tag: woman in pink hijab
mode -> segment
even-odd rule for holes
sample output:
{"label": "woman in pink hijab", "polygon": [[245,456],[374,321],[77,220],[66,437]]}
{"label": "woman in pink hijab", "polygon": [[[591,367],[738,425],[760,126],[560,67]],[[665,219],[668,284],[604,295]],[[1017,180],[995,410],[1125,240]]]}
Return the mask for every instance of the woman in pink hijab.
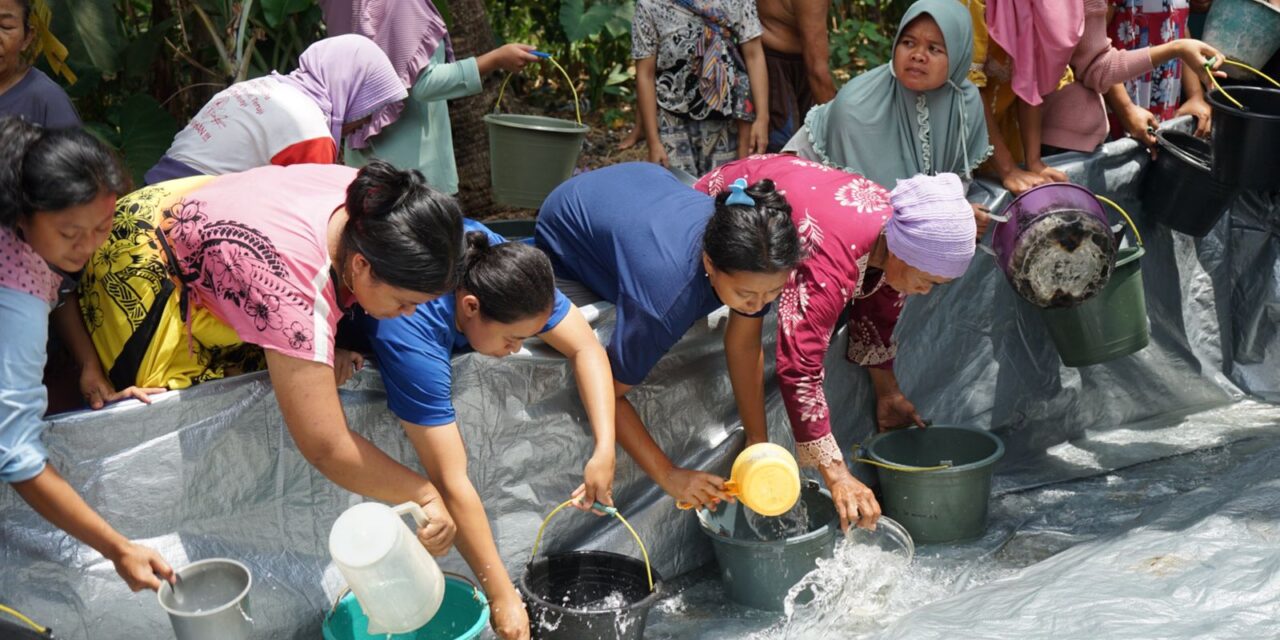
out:
{"label": "woman in pink hijab", "polygon": [[269,165],[332,164],[338,161],[342,137],[365,123],[384,106],[401,103],[408,95],[386,55],[374,42],[362,36],[348,35],[324,39],[308,47],[299,58],[298,69],[286,75],[275,74],[236,83],[215,95],[177,135],[163,158],[144,176],[147,184],[196,175],[221,175]]}
{"label": "woman in pink hijab", "polygon": [[402,85],[409,90],[410,100],[385,105],[371,119],[348,137],[344,159],[350,166],[362,166],[375,156],[402,169],[416,169],[423,173],[433,188],[449,194],[458,193],[458,182],[447,104],[447,100],[478,94],[482,87],[482,79],[494,70],[517,71],[538,58],[531,53],[533,47],[523,44],[508,44],[473,58],[455,60],[444,19],[430,0],[320,0],[329,35],[355,33],[371,38],[388,56]]}

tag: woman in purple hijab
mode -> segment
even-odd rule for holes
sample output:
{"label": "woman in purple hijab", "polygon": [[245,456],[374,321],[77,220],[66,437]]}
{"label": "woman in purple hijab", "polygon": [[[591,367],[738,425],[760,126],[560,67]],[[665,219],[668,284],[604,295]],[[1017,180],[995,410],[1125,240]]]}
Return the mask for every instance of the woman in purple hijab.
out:
{"label": "woman in purple hijab", "polygon": [[286,75],[274,74],[234,84],[215,95],[175,138],[165,155],[145,176],[146,184],[195,175],[220,175],[268,165],[332,164],[338,161],[343,136],[360,127],[384,106],[402,103],[408,94],[387,56],[372,40],[356,34],[327,38],[308,47],[299,58],[298,69]]}
{"label": "woman in purple hijab", "polygon": [[430,0],[320,0],[329,35],[355,33],[371,38],[387,55],[411,98],[403,103],[389,104],[378,111],[369,122],[347,137],[344,159],[350,166],[361,166],[376,156],[402,169],[417,169],[423,173],[432,187],[449,194],[458,193],[458,180],[446,101],[480,93],[482,78],[495,70],[518,71],[535,58],[529,45],[509,44],[473,58],[455,60],[444,20]]}

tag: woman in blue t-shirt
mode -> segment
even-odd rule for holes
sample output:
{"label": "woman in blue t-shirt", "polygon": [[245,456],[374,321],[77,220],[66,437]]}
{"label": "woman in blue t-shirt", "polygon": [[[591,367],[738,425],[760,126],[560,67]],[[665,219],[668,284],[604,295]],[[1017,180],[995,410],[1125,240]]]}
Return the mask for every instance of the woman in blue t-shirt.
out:
{"label": "woman in blue t-shirt", "polygon": [[389,408],[397,416],[431,478],[436,481],[457,527],[459,550],[480,579],[493,605],[493,626],[503,638],[528,636],[528,619],[520,599],[500,560],[481,500],[467,475],[467,459],[452,402],[452,354],[469,350],[499,358],[519,351],[524,340],[537,336],[572,361],[580,395],[595,437],[595,449],[583,472],[584,482],[572,495],[585,511],[595,500],[611,506],[615,459],[615,404],[608,358],[582,313],[555,288],[552,266],[546,254],[527,244],[508,241],[473,220],[464,221],[467,245],[464,271],[456,292],[419,305],[411,316],[379,321],[365,316],[360,321],[370,339],[386,387]]}
{"label": "woman in blue t-shirt", "polygon": [[716,199],[684,185],[663,167],[649,163],[627,163],[595,170],[565,182],[549,195],[539,213],[535,234],[536,244],[549,254],[558,276],[579,282],[616,306],[616,326],[607,348],[617,400],[617,437],[623,447],[664,491],[681,502],[702,506],[728,499],[723,478],[709,473],[676,467],[649,434],[638,413],[625,397],[698,320],[726,304],[731,309],[724,339],[728,370],[749,445],[767,441],[763,384],[764,363],[761,338],[763,318],[803,256],[787,200],[766,179],[750,186],[736,185]]}

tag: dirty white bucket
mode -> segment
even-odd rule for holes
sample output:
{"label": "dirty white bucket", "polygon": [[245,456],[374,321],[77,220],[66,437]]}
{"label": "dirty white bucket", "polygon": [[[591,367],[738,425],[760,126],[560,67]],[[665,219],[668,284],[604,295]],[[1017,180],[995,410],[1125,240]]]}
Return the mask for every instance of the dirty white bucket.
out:
{"label": "dirty white bucket", "polygon": [[165,582],[157,592],[160,605],[167,612],[178,640],[246,640],[251,637],[253,621],[250,615],[248,595],[252,585],[251,573],[244,564],[230,559],[217,558],[199,561],[178,570],[177,586]]}

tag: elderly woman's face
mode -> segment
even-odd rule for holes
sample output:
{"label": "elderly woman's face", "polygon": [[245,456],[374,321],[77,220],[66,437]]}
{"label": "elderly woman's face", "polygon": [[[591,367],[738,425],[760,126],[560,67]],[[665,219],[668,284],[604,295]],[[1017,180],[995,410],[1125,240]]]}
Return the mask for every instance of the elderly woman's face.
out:
{"label": "elderly woman's face", "polygon": [[883,267],[885,282],[895,290],[906,295],[921,295],[929,293],[934,286],[945,284],[953,279],[934,275],[911,266],[899,258],[890,251],[887,256]]}
{"label": "elderly woman's face", "polygon": [[893,68],[894,74],[902,85],[911,91],[924,92],[940,88],[947,81],[949,62],[945,40],[942,32],[934,19],[926,14],[915,19],[906,28],[894,47]]}

